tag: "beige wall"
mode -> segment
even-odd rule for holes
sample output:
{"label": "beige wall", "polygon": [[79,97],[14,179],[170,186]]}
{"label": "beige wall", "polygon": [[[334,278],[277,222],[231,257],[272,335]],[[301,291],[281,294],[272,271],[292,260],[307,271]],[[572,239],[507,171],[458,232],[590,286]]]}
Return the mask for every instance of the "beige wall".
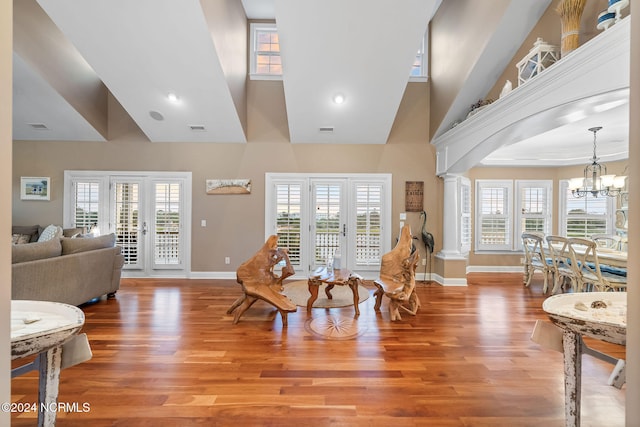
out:
{"label": "beige wall", "polygon": [[430,24],[430,68],[429,73],[432,84],[430,120],[433,125],[430,131],[430,137],[434,134],[453,102],[460,88],[463,84],[477,60],[484,46],[490,38],[511,0],[491,0],[491,7],[487,7],[487,2],[472,0],[447,0],[442,3]]}
{"label": "beige wall", "polygon": [[[109,142],[50,142],[14,141],[13,202],[13,223],[17,225],[62,223],[63,170],[108,170],[191,171],[193,175],[192,271],[234,271],[240,263],[250,257],[264,241],[264,176],[266,172],[387,173],[393,174],[393,237],[398,233],[399,213],[404,211],[404,181],[425,181],[425,207],[429,214],[428,228],[436,237],[436,250],[441,246],[442,184],[435,174],[435,149],[427,142],[428,122],[424,122],[428,111],[428,86],[424,83],[409,83],[387,145],[346,145],[290,144],[288,137],[282,82],[250,81],[248,85],[248,144],[166,143],[150,143],[113,98],[109,102]],[[252,178],[252,193],[247,195],[206,196],[204,185],[207,178]],[[51,176],[51,202],[19,200],[19,176]],[[416,233],[419,229],[419,214],[409,213],[408,222]],[[208,227],[199,227],[201,219],[206,219]],[[224,265],[225,256],[231,257],[231,265]]]}
{"label": "beige wall", "polygon": [[[0,2],[0,101],[0,163],[0,217],[0,228],[3,236],[10,235],[11,217],[11,187],[11,183],[12,122],[12,1]],[[0,402],[10,402],[10,331],[11,271],[10,267],[11,257],[9,243],[0,246],[0,385]],[[10,413],[6,411],[0,411],[0,425],[10,425]]]}

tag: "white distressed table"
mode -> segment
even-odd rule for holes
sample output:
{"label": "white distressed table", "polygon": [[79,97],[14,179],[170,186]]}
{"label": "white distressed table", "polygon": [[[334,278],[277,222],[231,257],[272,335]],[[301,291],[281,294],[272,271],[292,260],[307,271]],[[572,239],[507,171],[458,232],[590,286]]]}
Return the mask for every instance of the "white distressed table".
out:
{"label": "white distressed table", "polygon": [[38,413],[38,426],[55,426],[56,410],[46,410],[46,408],[54,408],[57,402],[59,379],[62,362],[62,346],[77,335],[84,324],[85,319],[84,314],[79,308],[61,303],[44,301],[15,300],[11,301],[11,356],[12,360],[18,359],[37,354],[35,361],[11,370],[13,377],[38,368],[39,374]]}
{"label": "white distressed table", "polygon": [[[565,426],[576,427],[580,426],[581,380],[582,354],[587,353],[605,360],[615,363],[613,358],[586,347],[582,340],[582,336],[586,336],[615,344],[626,345],[626,324],[627,296],[626,292],[583,292],[577,293],[555,295],[546,299],[543,303],[543,309],[549,316],[552,322],[563,331],[562,341],[564,358],[565,406]],[[592,302],[601,301],[606,304],[607,308],[592,308]]]}

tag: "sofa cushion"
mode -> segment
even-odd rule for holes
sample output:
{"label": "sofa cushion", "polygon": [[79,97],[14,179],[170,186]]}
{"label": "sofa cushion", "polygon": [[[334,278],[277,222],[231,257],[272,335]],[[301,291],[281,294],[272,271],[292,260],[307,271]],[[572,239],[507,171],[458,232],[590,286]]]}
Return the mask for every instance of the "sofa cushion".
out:
{"label": "sofa cushion", "polygon": [[62,246],[62,255],[65,255],[83,252],[93,250],[107,248],[115,246],[116,237],[114,233],[95,237],[75,238],[60,238]]}
{"label": "sofa cushion", "polygon": [[30,242],[37,242],[39,236],[40,230],[40,225],[34,225],[32,226],[12,226],[12,234],[30,235]]}
{"label": "sofa cushion", "polygon": [[78,227],[74,228],[69,228],[63,229],[63,237],[78,237],[82,235],[86,234],[86,227]]}
{"label": "sofa cushion", "polygon": [[62,228],[58,226],[51,224],[44,229],[38,238],[38,242],[41,242],[62,237]]}
{"label": "sofa cushion", "polygon": [[59,239],[55,238],[47,241],[21,245],[16,245],[12,246],[12,263],[18,263],[49,258],[56,257],[61,255],[62,247]]}

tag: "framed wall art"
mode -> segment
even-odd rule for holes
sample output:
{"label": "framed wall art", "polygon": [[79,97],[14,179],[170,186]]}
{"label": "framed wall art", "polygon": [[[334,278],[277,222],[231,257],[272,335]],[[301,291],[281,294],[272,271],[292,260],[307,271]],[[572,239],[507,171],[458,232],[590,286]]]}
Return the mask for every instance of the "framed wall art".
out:
{"label": "framed wall art", "polygon": [[21,177],[20,188],[20,192],[21,200],[31,200],[50,201],[50,177]]}

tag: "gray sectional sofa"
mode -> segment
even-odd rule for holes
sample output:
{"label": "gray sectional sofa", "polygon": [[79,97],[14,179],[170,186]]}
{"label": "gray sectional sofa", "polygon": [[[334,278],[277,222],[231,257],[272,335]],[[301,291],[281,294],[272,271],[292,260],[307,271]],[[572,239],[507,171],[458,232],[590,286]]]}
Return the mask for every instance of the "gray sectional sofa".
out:
{"label": "gray sectional sofa", "polygon": [[57,237],[47,241],[12,245],[12,299],[23,300],[41,300],[67,303],[76,306],[105,295],[113,296],[119,288],[121,273],[124,262],[120,247],[115,246],[115,234],[94,237]]}

